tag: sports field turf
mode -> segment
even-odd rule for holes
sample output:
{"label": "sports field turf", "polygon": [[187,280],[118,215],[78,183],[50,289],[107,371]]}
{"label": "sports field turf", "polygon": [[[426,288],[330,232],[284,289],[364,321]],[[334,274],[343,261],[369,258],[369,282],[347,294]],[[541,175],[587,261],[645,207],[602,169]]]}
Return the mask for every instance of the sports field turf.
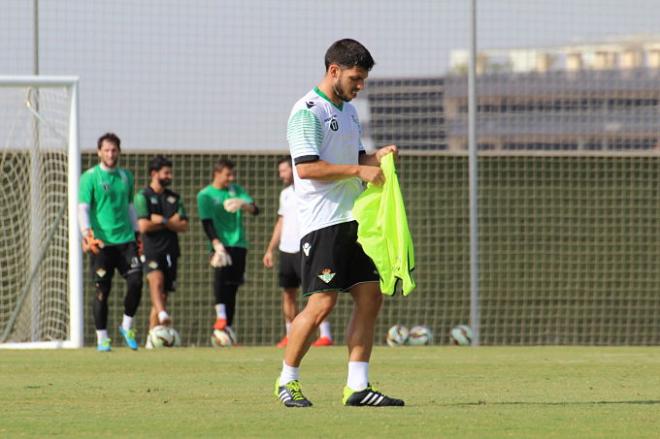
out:
{"label": "sports field turf", "polygon": [[405,399],[406,408],[355,408],[341,406],[341,392],[345,379],[345,350],[341,347],[313,349],[305,360],[302,377],[304,392],[316,405],[309,409],[287,409],[279,405],[272,393],[283,352],[273,348],[241,347],[230,349],[187,348],[133,352],[121,347],[106,355],[88,348],[76,351],[0,351],[0,437],[52,436],[73,437],[355,437],[497,438],[501,437],[588,438],[660,438],[660,348],[590,348],[576,347],[456,348],[442,347],[376,348],[371,374],[374,384],[386,393]]}

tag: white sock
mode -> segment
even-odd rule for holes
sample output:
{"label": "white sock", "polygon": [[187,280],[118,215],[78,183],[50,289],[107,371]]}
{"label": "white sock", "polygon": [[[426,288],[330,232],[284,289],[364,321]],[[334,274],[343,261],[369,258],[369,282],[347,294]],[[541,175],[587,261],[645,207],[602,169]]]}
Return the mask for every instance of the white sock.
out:
{"label": "white sock", "polygon": [[289,366],[283,361],[283,366],[280,378],[279,380],[280,386],[285,385],[290,382],[299,379],[299,367],[295,367]]}
{"label": "white sock", "polygon": [[107,330],[103,329],[105,330],[96,330],[97,338],[97,342],[99,343],[104,340],[108,338],[109,338],[107,331]]}
{"label": "white sock", "polygon": [[124,330],[128,330],[131,329],[133,320],[133,317],[130,317],[124,314],[123,316],[122,325],[121,325]]}
{"label": "white sock", "polygon": [[330,339],[332,339],[330,327],[330,323],[327,321],[323,321],[320,325],[320,336],[322,337],[326,337]]}
{"label": "white sock", "polygon": [[158,319],[161,324],[164,321],[169,319],[169,316],[167,312],[166,311],[162,311],[158,313]]}
{"label": "white sock", "polygon": [[223,304],[216,304],[215,306],[217,319],[218,318],[225,319],[227,318],[226,314],[225,305]]}
{"label": "white sock", "polygon": [[369,362],[361,362],[349,361],[348,366],[348,373],[347,386],[355,391],[360,391],[365,389],[368,385],[368,374]]}
{"label": "white sock", "polygon": [[286,332],[287,337],[290,333],[290,331],[292,324],[291,322],[287,322],[285,323],[286,331]]}

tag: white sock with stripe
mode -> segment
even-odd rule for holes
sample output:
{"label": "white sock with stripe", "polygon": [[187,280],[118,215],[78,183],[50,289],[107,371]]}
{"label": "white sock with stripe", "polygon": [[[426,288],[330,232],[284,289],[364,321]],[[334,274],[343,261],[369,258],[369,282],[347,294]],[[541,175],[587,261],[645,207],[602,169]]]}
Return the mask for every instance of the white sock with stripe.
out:
{"label": "white sock with stripe", "polygon": [[225,304],[216,304],[215,306],[216,314],[217,318],[224,319],[226,319],[227,318],[226,313]]}
{"label": "white sock with stripe", "polygon": [[369,362],[363,362],[349,361],[348,366],[348,373],[347,386],[351,389],[355,391],[360,391],[365,389],[368,385],[368,374]]}
{"label": "white sock with stripe", "polygon": [[287,336],[289,335],[292,324],[291,322],[286,322],[285,325],[286,330],[286,334]]}
{"label": "white sock with stripe", "polygon": [[288,383],[299,379],[299,367],[294,367],[287,365],[283,360],[283,366],[279,381],[281,387],[282,386]]}

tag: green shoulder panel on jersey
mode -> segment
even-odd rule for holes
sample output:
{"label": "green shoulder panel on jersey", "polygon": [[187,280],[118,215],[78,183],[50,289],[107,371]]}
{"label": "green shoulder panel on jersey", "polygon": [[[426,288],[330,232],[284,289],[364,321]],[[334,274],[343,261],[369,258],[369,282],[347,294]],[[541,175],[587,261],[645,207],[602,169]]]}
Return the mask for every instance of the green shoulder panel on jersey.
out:
{"label": "green shoulder panel on jersey", "polygon": [[311,110],[303,108],[299,110],[290,117],[287,129],[287,137],[290,147],[292,156],[296,157],[308,155],[318,155],[323,141],[323,131],[321,121]]}
{"label": "green shoulder panel on jersey", "polygon": [[179,196],[178,201],[178,205],[176,211],[179,215],[181,219],[188,219],[188,216],[183,203],[182,198],[183,197]]}
{"label": "green shoulder panel on jersey", "polygon": [[137,214],[138,218],[142,219],[146,219],[150,218],[149,204],[146,197],[144,193],[144,189],[141,190],[135,195],[133,203]]}

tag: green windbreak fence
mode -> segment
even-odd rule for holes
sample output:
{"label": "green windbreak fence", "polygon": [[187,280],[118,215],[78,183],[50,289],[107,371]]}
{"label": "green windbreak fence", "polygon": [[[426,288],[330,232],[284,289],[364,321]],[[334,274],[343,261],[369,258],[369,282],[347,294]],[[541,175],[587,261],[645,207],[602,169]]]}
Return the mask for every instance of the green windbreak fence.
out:
{"label": "green windbreak fence", "polygon": [[[482,344],[656,344],[660,342],[660,269],[658,180],[659,158],[626,156],[608,157],[585,156],[489,155],[479,158],[479,189]],[[448,343],[449,328],[469,320],[469,262],[467,157],[460,155],[403,153],[400,158],[399,174],[415,245],[417,290],[408,297],[387,298],[377,326],[377,341],[382,344],[387,328],[397,322],[408,326],[426,324],[433,330],[436,344]],[[242,345],[269,345],[278,341],[284,331],[276,272],[264,269],[261,260],[275,221],[280,185],[275,168],[279,154],[228,154],[237,163],[237,181],[246,188],[263,210],[259,216],[245,218],[251,247],[248,253],[247,283],[239,290],[235,327]],[[170,310],[185,345],[208,346],[214,318],[211,269],[196,206],[196,193],[210,181],[212,165],[221,154],[173,154],[175,177],[173,189],[181,193],[192,222],[189,233],[181,236],[182,251],[177,292],[171,296]],[[351,298],[344,296],[330,317],[336,340],[342,343],[351,308]],[[148,155],[125,152],[120,163],[135,173],[138,187],[146,185]],[[117,275],[112,290],[109,323],[113,333],[120,322],[125,285]],[[85,261],[85,303],[86,343],[94,343],[94,329],[91,311],[93,288]],[[142,342],[145,338],[150,301],[146,284],[136,323]],[[96,163],[96,154],[83,155],[83,170]]]}

